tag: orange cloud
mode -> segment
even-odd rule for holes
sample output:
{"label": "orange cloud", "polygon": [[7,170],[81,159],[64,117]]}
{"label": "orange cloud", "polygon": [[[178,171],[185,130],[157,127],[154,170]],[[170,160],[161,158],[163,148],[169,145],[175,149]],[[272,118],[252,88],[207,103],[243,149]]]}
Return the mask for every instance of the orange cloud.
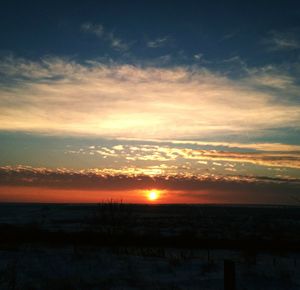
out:
{"label": "orange cloud", "polygon": [[17,167],[16,168],[6,167],[0,169],[0,201],[15,201],[62,202],[98,202],[102,200],[111,198],[122,199],[127,202],[147,202],[143,191],[155,188],[164,192],[160,201],[164,203],[189,202],[224,202],[239,203],[250,202],[292,203],[296,201],[292,198],[299,196],[300,188],[300,179],[294,179],[238,176],[203,176],[175,175],[171,176],[159,175],[152,176],[140,174],[123,174],[89,170],[81,171],[72,171],[64,169],[51,170],[43,168]]}

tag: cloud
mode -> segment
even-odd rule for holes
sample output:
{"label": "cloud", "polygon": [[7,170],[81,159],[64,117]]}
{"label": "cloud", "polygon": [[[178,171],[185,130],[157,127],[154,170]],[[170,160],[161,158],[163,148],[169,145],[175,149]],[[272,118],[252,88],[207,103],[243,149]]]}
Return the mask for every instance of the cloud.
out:
{"label": "cloud", "polygon": [[[123,158],[132,161],[160,161],[158,162],[174,161],[178,162],[193,161],[190,169],[185,171],[194,173],[195,168],[200,163],[205,164],[209,161],[211,161],[212,165],[223,166],[229,166],[223,162],[247,163],[262,166],[300,169],[300,151],[272,152],[252,152],[230,151],[218,150],[196,149],[177,147],[173,147],[169,145],[127,145],[123,146],[121,145],[110,148],[98,146],[97,148],[89,149],[91,148],[81,149],[77,151],[68,151],[69,153],[90,154],[90,153],[97,154],[107,157],[115,157],[121,159]],[[299,146],[294,146],[300,150]]]}
{"label": "cloud", "polygon": [[86,22],[81,25],[81,31],[83,32],[92,34],[100,38],[109,43],[111,47],[117,50],[124,51],[128,49],[129,45],[122,40],[122,39],[118,37],[112,32],[105,29],[104,29],[103,25],[99,24],[94,24],[90,22]]}
{"label": "cloud", "polygon": [[300,184],[300,179],[273,178],[260,176],[255,177],[251,176],[197,176],[180,174],[168,175],[161,175],[151,176],[133,170],[123,171],[119,169],[89,169],[76,171],[63,168],[52,169],[44,168],[36,168],[29,166],[24,166],[20,165],[15,167],[10,166],[0,167],[0,185],[31,186],[40,186],[66,188],[76,188],[91,189],[95,188],[100,190],[113,189],[123,190],[124,189],[142,189],[156,187],[162,189],[195,190],[220,183],[229,183],[260,184],[289,185],[299,188]]}
{"label": "cloud", "polygon": [[223,35],[220,40],[223,41],[231,39],[236,37],[240,31],[238,30],[234,30],[236,31],[233,31]]}
{"label": "cloud", "polygon": [[278,31],[270,31],[268,37],[264,39],[263,43],[267,46],[270,51],[294,50],[300,48],[300,43],[299,38],[296,33],[295,33],[291,31],[286,32]]}
{"label": "cloud", "polygon": [[110,42],[110,45],[115,49],[123,51],[128,50],[129,46],[129,45],[122,40],[120,38],[116,37],[114,33],[111,32],[107,34],[107,38]]}
{"label": "cloud", "polygon": [[94,34],[95,35],[99,37],[102,37],[104,33],[104,29],[102,25],[100,24],[95,24],[88,22],[81,24],[81,31]]}
{"label": "cloud", "polygon": [[203,58],[203,53],[199,53],[197,54],[196,54],[192,57],[195,57],[193,58],[199,61],[200,60]]}
{"label": "cloud", "polygon": [[149,41],[147,42],[147,46],[150,48],[157,48],[165,46],[169,41],[169,37],[167,36],[163,37],[157,38],[151,41]]}
{"label": "cloud", "polygon": [[271,89],[283,92],[287,92],[292,93],[290,92],[297,89],[294,84],[296,83],[296,79],[285,70],[281,70],[271,65],[268,65],[263,67],[257,68],[247,69],[248,74],[245,80],[247,82],[251,85],[260,87],[266,89]]}
{"label": "cloud", "polygon": [[263,151],[277,152],[292,151],[300,151],[300,145],[285,144],[279,143],[248,143],[226,142],[219,142],[207,141],[203,141],[175,140],[170,140],[169,142],[173,144],[188,144],[202,146],[224,147],[226,147],[229,149],[235,148],[236,149],[241,149]]}
{"label": "cloud", "polygon": [[214,149],[220,149],[226,147],[226,150],[233,151],[231,150],[237,149],[261,151],[279,152],[290,151],[300,151],[300,145],[287,144],[277,143],[242,143],[234,142],[218,141],[220,142],[212,141],[186,140],[176,140],[172,139],[168,140],[164,139],[165,140],[153,139],[146,139],[140,140],[136,138],[121,138],[117,140],[124,141],[129,141],[144,142],[157,143],[161,145],[169,144],[180,145],[195,145],[200,147],[204,147],[208,146],[210,147],[214,147]]}
{"label": "cloud", "polygon": [[[65,148],[64,155],[76,162],[82,160],[83,155],[88,158],[92,154],[94,165],[101,170],[113,170],[109,173],[115,172],[122,174],[145,174],[151,176],[165,175],[170,176],[183,175],[187,177],[196,176],[207,177],[226,177],[233,176],[237,171],[240,175],[247,176],[253,176],[262,175],[269,178],[280,178],[291,179],[299,177],[300,163],[300,146],[294,145],[270,143],[246,144],[219,142],[187,141],[165,140],[166,141],[152,140],[114,140],[111,144],[91,146],[90,145],[69,147]],[[89,167],[92,163],[89,160]]]}
{"label": "cloud", "polygon": [[292,196],[299,196],[300,183],[299,179],[290,180],[279,178],[275,179],[262,177],[242,177],[238,176],[226,177],[197,177],[193,176],[189,177],[181,175],[171,176],[166,176],[160,175],[153,177],[146,175],[127,174],[110,173],[98,170],[72,171],[64,169],[51,170],[44,168],[20,167],[0,167],[0,198],[5,192],[1,191],[8,187],[25,188],[23,187],[75,190],[111,191],[146,190],[150,188],[154,188],[166,191],[172,196],[172,200],[176,200],[176,195],[194,198],[196,200],[204,196],[208,196],[210,201],[225,202],[250,202],[257,203],[269,201],[267,203],[294,203]]}
{"label": "cloud", "polygon": [[0,61],[0,72],[2,76],[0,91],[0,129],[18,131],[76,135],[94,135],[112,138],[167,139],[191,139],[208,136],[219,136],[237,134],[261,134],[269,129],[292,127],[296,130],[300,128],[300,104],[289,98],[290,89],[295,90],[298,86],[292,79],[285,83],[285,92],[284,99],[279,99],[277,92],[265,90],[253,84],[251,77],[235,80],[204,68],[191,68],[179,66],[167,68],[143,67],[133,65],[105,64],[95,61],[80,63],[73,60],[54,57],[50,57],[35,61],[10,57]]}

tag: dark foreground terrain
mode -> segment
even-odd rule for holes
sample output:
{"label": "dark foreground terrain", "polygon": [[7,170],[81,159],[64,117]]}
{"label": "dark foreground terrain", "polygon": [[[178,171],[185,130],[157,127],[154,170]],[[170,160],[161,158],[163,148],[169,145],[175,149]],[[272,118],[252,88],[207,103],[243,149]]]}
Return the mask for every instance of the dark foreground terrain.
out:
{"label": "dark foreground terrain", "polygon": [[0,204],[0,289],[224,289],[224,260],[229,260],[234,266],[237,289],[300,289],[300,208],[287,206],[226,206],[204,205],[131,205],[114,202],[109,202],[96,205]]}

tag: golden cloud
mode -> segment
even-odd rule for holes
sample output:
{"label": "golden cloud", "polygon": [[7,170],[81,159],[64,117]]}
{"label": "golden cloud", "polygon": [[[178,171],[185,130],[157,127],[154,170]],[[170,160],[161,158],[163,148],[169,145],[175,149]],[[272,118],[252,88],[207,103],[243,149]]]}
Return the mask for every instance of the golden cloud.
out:
{"label": "golden cloud", "polygon": [[[0,72],[4,75],[7,82],[3,83],[0,90],[0,130],[40,132],[55,134],[87,134],[107,137],[132,138],[158,138],[162,139],[191,138],[221,134],[260,132],[265,129],[291,126],[300,128],[300,106],[289,102],[279,102],[277,96],[268,90],[261,90],[244,79],[234,81],[223,75],[204,69],[190,69],[185,67],[159,68],[128,65],[108,65],[92,61],[81,64],[77,62],[58,58],[50,58],[35,62],[22,59],[9,58],[0,62]],[[272,83],[269,75],[267,82]],[[274,81],[278,82],[278,76]]]}

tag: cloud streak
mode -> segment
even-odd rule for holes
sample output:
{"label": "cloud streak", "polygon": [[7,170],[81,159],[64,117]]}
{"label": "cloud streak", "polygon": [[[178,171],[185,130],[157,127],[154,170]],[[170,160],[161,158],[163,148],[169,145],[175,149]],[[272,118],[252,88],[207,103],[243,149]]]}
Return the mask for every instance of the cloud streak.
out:
{"label": "cloud streak", "polygon": [[104,157],[104,158],[111,157],[133,161],[156,161],[161,162],[178,161],[187,162],[185,161],[194,162],[211,161],[215,163],[219,161],[224,161],[242,163],[248,163],[268,167],[275,167],[300,169],[300,151],[274,152],[250,152],[215,150],[185,148],[168,146],[160,144],[161,145],[125,145],[113,146],[117,149],[99,146],[91,148],[80,149],[76,151],[72,150],[67,151],[67,153],[100,155]]}
{"label": "cloud streak", "polygon": [[81,31],[94,34],[99,37],[102,37],[104,32],[104,29],[102,25],[100,24],[95,24],[88,22],[81,24]]}
{"label": "cloud streak", "polygon": [[292,31],[272,31],[269,33],[269,37],[264,40],[264,42],[268,47],[270,51],[278,51],[291,50],[300,49],[300,42],[298,36],[297,38],[297,34]]}
{"label": "cloud streak", "polygon": [[116,50],[125,51],[129,48],[128,44],[124,42],[121,38],[117,37],[113,32],[105,30],[103,25],[99,24],[94,24],[90,22],[86,22],[81,25],[81,30],[82,32],[92,34],[102,39],[110,44],[110,46]]}
{"label": "cloud streak", "polygon": [[169,41],[169,37],[168,36],[164,36],[166,37],[157,38],[151,41],[149,41],[147,42],[147,46],[150,48],[157,48],[165,46],[168,42]]}

